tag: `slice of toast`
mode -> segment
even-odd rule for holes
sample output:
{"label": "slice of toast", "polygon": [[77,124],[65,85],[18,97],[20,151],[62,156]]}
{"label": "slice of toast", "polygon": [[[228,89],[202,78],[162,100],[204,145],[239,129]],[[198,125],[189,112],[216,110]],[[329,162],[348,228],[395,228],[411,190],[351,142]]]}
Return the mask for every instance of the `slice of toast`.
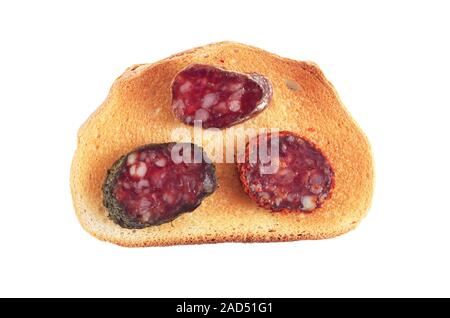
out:
{"label": "slice of toast", "polygon": [[[372,154],[368,140],[342,104],[334,88],[314,63],[286,59],[250,46],[231,42],[222,42],[201,47],[180,53],[153,64],[136,65],[129,68],[115,81],[105,101],[80,128],[78,136],[78,145],[71,168],[71,188],[74,205],[79,221],[85,230],[99,239],[130,247],[227,242],[264,242],[330,238],[344,233],[356,227],[368,210],[372,197],[374,177]],[[271,103],[262,113],[236,126],[246,128],[278,128],[296,133],[315,143],[327,157],[334,171],[335,184],[332,195],[322,207],[310,213],[275,213],[259,207],[243,192],[235,163],[215,163],[219,188],[201,204],[194,212],[183,214],[171,222],[142,229],[124,229],[108,218],[108,213],[102,203],[102,187],[107,171],[118,158],[133,149],[146,144],[170,142],[173,129],[181,127],[193,132],[193,127],[182,124],[172,115],[171,102],[171,84],[176,74],[187,66],[194,63],[207,64],[242,73],[258,73],[268,78],[273,86],[273,95]]]}

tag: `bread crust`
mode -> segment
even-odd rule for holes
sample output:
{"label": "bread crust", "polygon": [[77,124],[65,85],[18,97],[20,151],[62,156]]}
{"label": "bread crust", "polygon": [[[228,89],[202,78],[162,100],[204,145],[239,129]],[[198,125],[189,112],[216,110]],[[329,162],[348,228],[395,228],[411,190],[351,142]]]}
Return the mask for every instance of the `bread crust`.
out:
{"label": "bread crust", "polygon": [[[135,247],[230,242],[268,242],[331,238],[347,232],[356,227],[369,209],[373,191],[374,175],[372,154],[367,138],[344,107],[332,85],[314,63],[290,60],[247,45],[231,42],[221,42],[189,50],[152,64],[141,64],[130,67],[114,82],[107,98],[82,126],[78,134],[78,145],[72,162],[70,183],[75,211],[83,228],[98,239],[129,247]],[[273,96],[270,105],[256,117],[235,126],[244,128],[278,128],[303,136],[317,145],[329,161],[334,171],[334,188],[332,197],[325,201],[322,207],[310,213],[273,213],[260,207],[246,195],[241,185],[235,163],[215,163],[219,188],[193,212],[182,215],[171,222],[142,229],[129,229],[123,228],[111,221],[103,204],[102,187],[107,171],[118,158],[135,148],[150,143],[162,143],[171,141],[171,129],[182,127],[192,132],[193,128],[176,121],[171,110],[171,82],[176,74],[191,63],[209,64],[242,73],[258,73],[268,78],[273,85]]]}

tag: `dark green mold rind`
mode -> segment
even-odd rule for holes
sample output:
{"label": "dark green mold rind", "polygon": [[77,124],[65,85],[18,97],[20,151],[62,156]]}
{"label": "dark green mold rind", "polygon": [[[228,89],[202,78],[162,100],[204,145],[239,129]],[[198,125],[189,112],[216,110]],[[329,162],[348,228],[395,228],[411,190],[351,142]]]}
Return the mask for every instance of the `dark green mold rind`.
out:
{"label": "dark green mold rind", "polygon": [[[173,142],[171,143],[149,144],[138,148],[131,151],[117,160],[108,171],[102,188],[103,194],[103,203],[109,214],[109,218],[117,224],[124,228],[133,229],[141,229],[151,226],[155,226],[172,221],[182,214],[193,212],[196,208],[200,206],[202,201],[208,196],[215,192],[217,188],[217,179],[215,171],[215,166],[211,163],[207,163],[207,172],[211,177],[214,186],[210,192],[203,192],[199,194],[196,204],[192,205],[184,205],[179,207],[175,215],[162,220],[156,223],[143,223],[138,219],[130,217],[118,200],[114,197],[114,188],[123,167],[126,163],[128,155],[134,152],[140,152],[146,150],[157,149],[163,147],[168,147],[177,144]],[[205,162],[210,162],[210,161],[203,149],[195,144],[188,144],[201,150]]]}

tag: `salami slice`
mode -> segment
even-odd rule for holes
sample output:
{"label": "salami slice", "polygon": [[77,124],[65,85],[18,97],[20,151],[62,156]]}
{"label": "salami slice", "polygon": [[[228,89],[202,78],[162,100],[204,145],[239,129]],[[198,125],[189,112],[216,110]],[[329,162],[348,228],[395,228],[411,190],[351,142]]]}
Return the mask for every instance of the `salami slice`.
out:
{"label": "salami slice", "polygon": [[[201,148],[193,144],[163,143],[165,144],[153,144],[142,147],[120,158],[108,172],[103,188],[104,198],[104,204],[108,211],[111,219],[123,227],[128,228],[141,228],[153,225],[157,225],[174,219],[182,213],[194,211],[201,203],[204,198],[215,191],[217,183],[215,173],[215,168]],[[173,153],[179,157],[187,160],[174,160]]]}
{"label": "salami slice", "polygon": [[[247,145],[244,163],[238,164],[239,175],[245,191],[259,206],[275,211],[296,211],[309,212],[319,208],[330,195],[334,182],[334,175],[331,165],[318,148],[305,139],[289,132],[279,132],[279,149],[278,154],[271,155],[270,146],[271,138],[269,134],[263,141],[267,143],[268,160],[263,163],[259,157],[255,155],[256,148]],[[274,173],[265,173],[264,168],[275,163],[277,168]],[[253,163],[248,159],[256,158]],[[258,141],[262,138],[260,134]]]}
{"label": "salami slice", "polygon": [[268,80],[263,76],[255,73],[249,74],[244,74],[228,71],[215,67],[207,65],[196,64],[187,67],[177,74],[172,84],[172,109],[175,117],[186,124],[193,125],[195,121],[201,121],[203,128],[226,128],[249,119],[264,110],[269,104],[272,94],[272,89]]}

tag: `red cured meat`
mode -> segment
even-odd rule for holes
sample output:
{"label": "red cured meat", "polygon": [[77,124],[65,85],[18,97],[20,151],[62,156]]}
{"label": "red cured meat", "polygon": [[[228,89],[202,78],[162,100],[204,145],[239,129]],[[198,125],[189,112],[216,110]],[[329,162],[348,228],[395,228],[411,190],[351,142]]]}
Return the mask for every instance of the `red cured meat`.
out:
{"label": "red cured meat", "polygon": [[224,128],[229,127],[246,120],[256,115],[265,109],[269,104],[272,94],[272,90],[268,80],[260,74],[243,74],[224,70],[220,68],[207,65],[196,64],[188,67],[177,74],[172,84],[172,109],[175,117],[186,124],[193,125],[195,120],[201,121],[203,128]]}
{"label": "red cured meat", "polygon": [[[177,163],[172,160],[172,150],[176,143],[149,145],[134,151],[121,159],[118,167],[109,172],[108,179],[115,181],[106,183],[106,193],[112,194],[115,207],[120,207],[119,212],[115,209],[109,209],[111,217],[120,224],[126,227],[138,228],[163,223],[173,219],[183,212],[190,212],[200,205],[203,198],[214,192],[216,187],[216,179],[213,165],[199,147],[189,144],[178,144],[178,146],[188,145],[188,148],[179,147],[178,154],[183,155],[183,149],[188,149],[193,160],[195,151],[203,156],[196,162],[183,162]],[[112,203],[106,200],[107,207]]]}
{"label": "red cured meat", "polygon": [[[309,212],[321,206],[330,195],[334,182],[334,173],[329,162],[317,147],[307,140],[289,132],[279,132],[279,150],[278,155],[271,156],[271,160],[263,164],[258,155],[256,162],[251,163],[249,159],[254,149],[247,145],[245,163],[238,164],[240,178],[246,193],[260,206],[273,211],[296,211]],[[269,167],[275,159],[278,163],[278,168],[275,173],[264,173],[263,167]],[[266,138],[268,152],[270,156],[270,134]]]}

